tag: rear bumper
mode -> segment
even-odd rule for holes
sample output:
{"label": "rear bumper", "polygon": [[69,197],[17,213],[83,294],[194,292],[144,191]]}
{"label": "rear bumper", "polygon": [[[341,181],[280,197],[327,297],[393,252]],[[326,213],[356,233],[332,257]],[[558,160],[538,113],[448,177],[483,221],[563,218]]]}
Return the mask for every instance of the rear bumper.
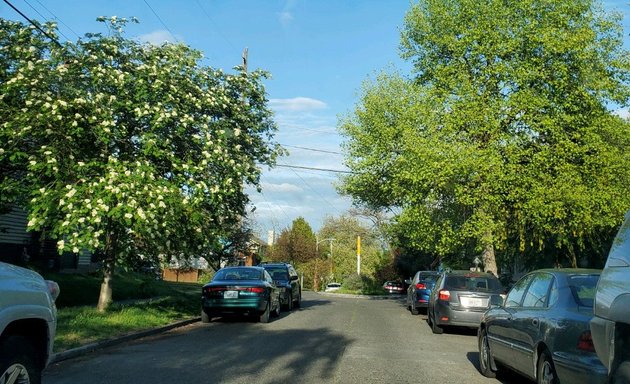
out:
{"label": "rear bumper", "polygon": [[473,328],[478,328],[480,324],[482,316],[484,312],[468,310],[456,310],[447,305],[442,304],[438,301],[435,310],[435,321],[437,325],[457,326]]}
{"label": "rear bumper", "polygon": [[206,313],[210,312],[217,315],[226,314],[236,314],[257,313],[261,313],[265,311],[268,299],[260,297],[261,298],[240,298],[237,300],[231,300],[207,298],[202,299],[202,308]]}
{"label": "rear bumper", "polygon": [[601,363],[596,355],[587,355],[563,353],[554,353],[553,357],[554,363],[560,382],[567,383],[603,384],[608,382],[607,369]]}

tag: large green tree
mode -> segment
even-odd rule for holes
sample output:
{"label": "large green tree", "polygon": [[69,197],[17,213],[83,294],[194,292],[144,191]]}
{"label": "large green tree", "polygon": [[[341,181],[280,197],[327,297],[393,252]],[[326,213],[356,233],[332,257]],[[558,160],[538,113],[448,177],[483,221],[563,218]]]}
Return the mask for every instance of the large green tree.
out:
{"label": "large green tree", "polygon": [[[102,254],[104,278],[98,308],[104,310],[111,299],[111,283],[114,267],[140,255],[162,261],[193,256],[207,256],[219,240],[228,236],[243,214],[248,200],[243,184],[259,185],[260,165],[273,165],[280,148],[272,140],[275,127],[262,82],[266,74],[259,71],[249,73],[237,68],[235,75],[201,65],[202,53],[182,44],[149,45],[125,38],[122,30],[128,20],[111,17],[100,21],[107,22],[112,35],[91,34],[75,43],[56,44],[30,26],[0,19],[0,167],[1,204],[21,204],[29,212],[29,230],[45,231],[46,236],[56,239],[59,252],[85,249]],[[54,25],[46,25],[49,34],[56,37]]]}
{"label": "large green tree", "polygon": [[609,106],[628,107],[629,94],[630,56],[622,46],[623,35],[619,15],[606,13],[592,0],[526,0],[517,2],[461,0],[424,0],[412,5],[405,18],[401,44],[403,57],[413,62],[414,73],[408,77],[398,74],[384,74],[365,86],[361,100],[354,113],[341,122],[340,129],[346,136],[347,165],[355,172],[344,179],[343,191],[353,196],[356,202],[372,208],[395,207],[400,210],[396,218],[397,229],[417,247],[445,257],[462,258],[472,241],[483,257],[486,270],[496,271],[495,249],[504,250],[507,244],[517,244],[520,258],[543,248],[552,248],[575,267],[577,250],[595,245],[618,224],[630,204],[628,189],[630,178],[630,122],[610,113]]}

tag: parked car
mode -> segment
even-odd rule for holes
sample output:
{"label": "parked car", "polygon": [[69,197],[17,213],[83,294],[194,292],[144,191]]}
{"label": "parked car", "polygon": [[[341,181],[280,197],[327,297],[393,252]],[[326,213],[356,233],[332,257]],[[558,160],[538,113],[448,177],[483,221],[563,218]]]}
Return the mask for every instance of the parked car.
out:
{"label": "parked car", "polygon": [[407,290],[407,295],[406,304],[412,315],[417,315],[420,309],[426,310],[431,292],[440,273],[436,271],[418,271],[408,283],[410,284]]}
{"label": "parked car", "polygon": [[483,315],[478,332],[478,342],[480,357],[480,371],[484,376],[495,377],[497,370],[504,366],[540,383],[606,383],[606,370],[597,357],[591,337],[589,322],[593,312],[593,300],[600,271],[591,269],[546,269],[532,272],[522,277],[509,292],[503,304],[497,305],[498,301],[493,301],[494,306]]}
{"label": "parked car", "polygon": [[489,308],[491,300],[501,301],[501,295],[504,291],[500,281],[493,275],[489,273],[465,271],[447,271],[441,273],[430,296],[427,312],[427,320],[434,334],[442,334],[445,326],[458,326],[475,328],[479,326],[482,314]]}
{"label": "parked car", "polygon": [[298,273],[292,265],[288,263],[264,263],[259,266],[264,268],[271,276],[275,284],[280,290],[280,297],[282,306],[289,311],[294,307],[300,307],[301,303],[301,286],[300,286]]}
{"label": "parked car", "polygon": [[328,283],[325,289],[325,292],[331,292],[339,290],[341,288],[341,284],[336,282],[330,282],[332,283]]}
{"label": "parked car", "polygon": [[267,271],[261,267],[226,267],[218,270],[211,282],[202,287],[202,309],[201,314],[202,322],[209,323],[214,316],[235,315],[244,315],[257,318],[260,322],[265,323],[269,322],[271,314],[276,317],[280,315],[280,292]]}
{"label": "parked car", "polygon": [[57,283],[43,279],[40,275],[27,269],[0,262],[0,383],[39,383],[41,379],[41,373],[47,365],[52,354],[53,344],[56,332],[57,318],[57,312],[55,301],[60,291]]}
{"label": "parked car", "polygon": [[387,292],[391,294],[401,294],[405,291],[404,290],[403,284],[397,281],[386,281],[383,285],[383,289]]}
{"label": "parked car", "polygon": [[619,230],[613,243],[596,289],[594,311],[594,316],[591,321],[591,328],[594,345],[601,362],[607,367],[611,382],[630,384],[630,210],[625,214],[625,220]]}

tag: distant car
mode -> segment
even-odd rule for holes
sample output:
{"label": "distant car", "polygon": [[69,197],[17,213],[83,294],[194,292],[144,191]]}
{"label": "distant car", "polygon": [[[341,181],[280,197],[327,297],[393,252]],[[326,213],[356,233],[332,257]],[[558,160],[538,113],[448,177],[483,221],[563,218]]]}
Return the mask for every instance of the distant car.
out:
{"label": "distant car", "polygon": [[431,293],[427,310],[427,320],[434,334],[442,334],[445,326],[456,326],[474,328],[478,327],[483,313],[490,307],[491,300],[501,300],[501,295],[504,291],[500,282],[494,275],[482,272],[460,271],[449,271],[441,273]]}
{"label": "distant car", "polygon": [[276,317],[280,315],[280,301],[279,290],[275,285],[269,273],[260,267],[226,267],[218,270],[211,282],[202,287],[202,309],[201,314],[202,322],[207,323],[211,322],[213,317],[228,315],[243,315],[256,318],[263,323],[269,322],[271,314]]}
{"label": "distant car", "polygon": [[404,288],[402,283],[395,281],[386,281],[383,285],[383,289],[387,292],[391,294],[401,294],[404,292]]}
{"label": "distant car", "polygon": [[483,315],[478,332],[478,344],[480,356],[480,372],[487,377],[495,377],[497,370],[506,367],[540,383],[603,383],[607,381],[606,370],[597,357],[591,337],[589,321],[592,316],[594,294],[600,271],[591,269],[547,269],[531,272],[520,279],[509,292],[503,304],[494,306]]}
{"label": "distant car", "polygon": [[594,316],[591,321],[591,328],[594,345],[600,360],[608,368],[611,383],[630,383],[630,210],[625,214],[625,220],[618,232],[610,250],[606,263],[597,286],[595,297]]}
{"label": "distant car", "polygon": [[417,315],[420,309],[426,310],[431,292],[440,273],[436,271],[418,271],[408,283],[410,284],[407,290],[407,297],[406,301],[407,307],[413,315]]}
{"label": "distant car", "polygon": [[52,354],[53,344],[56,332],[57,318],[57,312],[55,301],[59,294],[59,286],[53,281],[44,280],[40,275],[27,269],[0,262],[0,383],[40,383],[42,370],[46,367]]}
{"label": "distant car", "polygon": [[331,292],[339,290],[341,288],[341,284],[340,283],[332,282],[330,283],[328,283],[325,289],[325,292]]}
{"label": "distant car", "polygon": [[292,264],[279,262],[277,263],[264,263],[260,265],[262,267],[270,274],[276,286],[280,289],[280,297],[282,306],[287,310],[290,311],[295,307],[300,307],[301,303],[301,288],[298,274]]}

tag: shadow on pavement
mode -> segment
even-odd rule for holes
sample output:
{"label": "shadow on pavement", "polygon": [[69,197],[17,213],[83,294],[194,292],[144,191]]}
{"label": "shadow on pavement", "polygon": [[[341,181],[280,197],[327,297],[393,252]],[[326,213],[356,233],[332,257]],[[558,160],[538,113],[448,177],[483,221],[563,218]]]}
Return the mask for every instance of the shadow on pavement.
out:
{"label": "shadow on pavement", "polygon": [[[529,384],[533,383],[525,377],[517,373],[506,368],[498,372],[496,379],[500,382],[504,384]],[[479,371],[480,367],[479,360],[479,352],[468,352],[467,357],[473,366]]]}

